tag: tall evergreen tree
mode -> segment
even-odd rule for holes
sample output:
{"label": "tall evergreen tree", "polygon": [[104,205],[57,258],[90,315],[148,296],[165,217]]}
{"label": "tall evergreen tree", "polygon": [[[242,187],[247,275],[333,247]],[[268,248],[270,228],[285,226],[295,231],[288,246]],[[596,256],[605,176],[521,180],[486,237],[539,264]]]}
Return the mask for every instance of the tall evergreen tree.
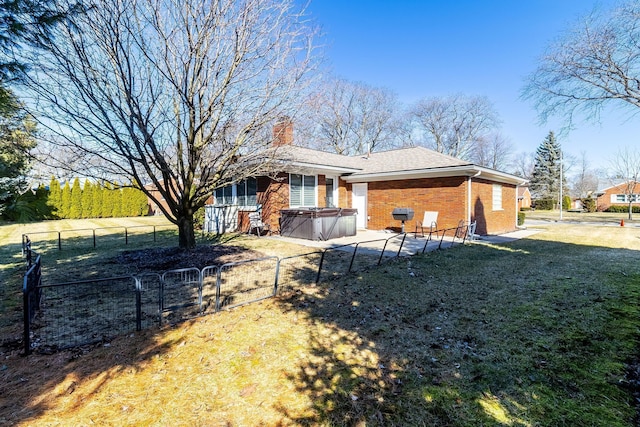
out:
{"label": "tall evergreen tree", "polygon": [[93,191],[92,198],[93,196],[92,207],[92,218],[101,218],[103,215],[103,211],[102,207],[103,203],[103,188],[99,182],[93,187]]}
{"label": "tall evergreen tree", "polygon": [[89,180],[85,180],[84,186],[82,190],[82,218],[93,218],[93,186]]}
{"label": "tall evergreen tree", "polygon": [[75,177],[71,190],[71,203],[69,211],[69,218],[76,219],[82,218],[82,187],[81,189],[79,178]]}
{"label": "tall evergreen tree", "polygon": [[108,182],[105,182],[104,186],[101,191],[102,195],[102,218],[109,218],[113,216],[113,202],[112,198],[113,194],[113,190],[111,186]]}
{"label": "tall evergreen tree", "polygon": [[534,167],[532,177],[529,186],[532,197],[537,200],[546,199],[550,199],[559,200],[561,156],[561,148],[552,130],[536,150]]}
{"label": "tall evergreen tree", "polygon": [[49,191],[47,199],[47,204],[51,210],[51,213],[54,218],[60,216],[61,202],[61,187],[60,183],[56,178],[52,176],[49,185]]}
{"label": "tall evergreen tree", "polygon": [[123,204],[122,189],[116,184],[113,189],[111,198],[112,202],[112,215],[115,219],[123,216]]}
{"label": "tall evergreen tree", "polygon": [[60,214],[58,215],[62,218],[70,218],[71,203],[71,188],[67,179],[62,190],[61,195]]}

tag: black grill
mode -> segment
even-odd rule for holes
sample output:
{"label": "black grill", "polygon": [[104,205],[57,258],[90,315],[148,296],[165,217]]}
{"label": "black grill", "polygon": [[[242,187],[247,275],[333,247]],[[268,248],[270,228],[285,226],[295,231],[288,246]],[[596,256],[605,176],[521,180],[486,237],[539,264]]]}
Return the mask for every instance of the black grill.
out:
{"label": "black grill", "polygon": [[411,208],[395,208],[392,212],[393,217],[395,220],[399,220],[404,221],[413,219],[414,215],[414,210]]}

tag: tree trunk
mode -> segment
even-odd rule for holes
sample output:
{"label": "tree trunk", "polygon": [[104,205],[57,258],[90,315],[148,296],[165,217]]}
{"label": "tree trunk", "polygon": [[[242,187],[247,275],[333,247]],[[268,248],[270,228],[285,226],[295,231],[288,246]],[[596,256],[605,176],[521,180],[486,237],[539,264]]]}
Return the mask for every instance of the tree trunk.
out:
{"label": "tree trunk", "polygon": [[[633,202],[631,201],[629,202],[628,211],[628,219],[630,220],[634,219],[632,218],[633,208]],[[629,196],[630,200],[632,200],[632,195]]]}
{"label": "tree trunk", "polygon": [[180,249],[192,249],[196,247],[196,243],[194,229],[194,224],[193,215],[185,215],[178,219],[179,245]]}

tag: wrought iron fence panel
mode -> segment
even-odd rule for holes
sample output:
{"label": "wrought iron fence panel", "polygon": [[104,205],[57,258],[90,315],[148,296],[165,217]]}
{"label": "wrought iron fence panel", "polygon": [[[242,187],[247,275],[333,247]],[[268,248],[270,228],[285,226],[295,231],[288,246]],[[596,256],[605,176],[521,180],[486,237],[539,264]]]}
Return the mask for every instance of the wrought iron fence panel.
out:
{"label": "wrought iron fence panel", "polygon": [[162,318],[174,323],[185,319],[194,317],[200,314],[200,308],[202,300],[202,285],[200,275],[200,270],[196,268],[185,268],[168,271],[162,274],[161,279],[160,304],[160,311],[162,314]]}
{"label": "wrought iron fence panel", "polygon": [[160,304],[161,300],[161,295],[162,279],[160,274],[154,273],[146,273],[135,276],[137,289],[139,296],[137,301],[138,317],[138,329],[146,329],[161,324],[162,318],[161,313],[162,313]]}
{"label": "wrought iron fence panel", "polygon": [[385,256],[396,256],[398,248],[389,246],[389,239],[379,239],[368,241],[360,242],[356,245],[355,252],[350,267],[350,272],[362,271],[372,267],[378,265]]}
{"label": "wrought iron fence panel", "polygon": [[31,350],[31,337],[32,323],[37,310],[40,308],[42,275],[41,271],[41,258],[38,254],[34,262],[32,259],[33,254],[29,249],[29,267],[23,278],[23,341],[25,355],[29,354]]}
{"label": "wrought iron fence panel", "polygon": [[207,266],[201,271],[202,293],[202,303],[201,312],[204,314],[213,313],[217,311],[218,303],[218,291],[219,289],[218,284],[219,276],[218,272],[219,270],[217,266]]}
{"label": "wrought iron fence panel", "polygon": [[278,259],[276,256],[225,264],[219,267],[220,277],[218,283],[218,310],[230,308],[271,297],[275,295],[276,271]]}
{"label": "wrought iron fence panel", "polygon": [[72,282],[41,286],[42,293],[41,308],[32,325],[34,345],[51,347],[59,349],[94,343],[107,340],[117,335],[136,330],[137,320],[136,297],[136,280],[130,276],[119,277]]}
{"label": "wrought iron fence panel", "polygon": [[321,251],[308,253],[282,258],[278,260],[277,272],[276,293],[288,291],[315,284],[317,279],[323,252]]}
{"label": "wrought iron fence panel", "polygon": [[320,271],[318,278],[318,282],[323,281],[329,281],[334,280],[348,273],[356,250],[356,244],[350,244],[341,246],[325,249],[323,259],[321,264]]}

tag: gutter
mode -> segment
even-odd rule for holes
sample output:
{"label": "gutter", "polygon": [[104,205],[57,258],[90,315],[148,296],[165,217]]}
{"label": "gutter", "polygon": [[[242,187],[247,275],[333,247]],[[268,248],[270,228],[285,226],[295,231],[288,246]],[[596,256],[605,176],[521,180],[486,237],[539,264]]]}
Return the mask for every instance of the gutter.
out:
{"label": "gutter", "polygon": [[468,177],[468,181],[467,202],[468,209],[467,210],[467,224],[471,224],[472,194],[472,179],[477,177],[481,175],[482,171],[478,170],[476,174]]}

